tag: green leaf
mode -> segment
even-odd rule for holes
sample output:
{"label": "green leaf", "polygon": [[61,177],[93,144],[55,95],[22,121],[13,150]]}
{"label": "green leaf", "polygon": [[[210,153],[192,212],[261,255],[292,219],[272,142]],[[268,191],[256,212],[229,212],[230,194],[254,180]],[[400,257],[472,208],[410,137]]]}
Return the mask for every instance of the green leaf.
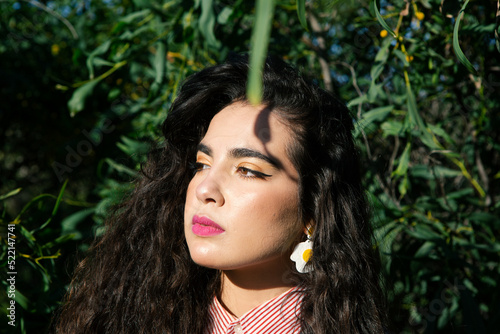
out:
{"label": "green leaf", "polygon": [[151,88],[151,94],[156,94],[165,77],[166,52],[167,47],[165,41],[159,41],[156,49],[156,53],[154,58],[154,62],[153,66],[155,71],[155,80]]}
{"label": "green leaf", "polygon": [[469,197],[473,194],[474,190],[471,188],[466,188],[454,192],[450,192],[447,194],[447,198],[456,199],[463,197]]}
{"label": "green leaf", "polygon": [[57,212],[63,195],[68,182],[68,180],[66,180],[63,184],[59,193],[58,197],[57,197],[55,205],[53,210],[51,214],[53,217]]}
{"label": "green leaf", "polygon": [[[151,10],[149,9],[143,9],[143,10],[135,12],[133,12],[121,18],[119,22],[122,23],[129,24],[138,19],[141,19],[145,17],[151,13]],[[113,32],[116,32],[116,28],[115,29],[114,27]]]}
{"label": "green leaf", "polygon": [[86,208],[88,209],[81,210],[71,215],[66,217],[61,223],[61,234],[63,235],[68,234],[72,234],[74,240],[78,240],[82,238],[82,233],[77,227],[77,225],[90,215],[95,212],[95,208]]}
{"label": "green leaf", "polygon": [[250,66],[247,90],[247,98],[253,105],[257,105],[261,103],[262,95],[262,71],[267,52],[270,35],[275,4],[275,0],[256,0],[256,12],[254,25],[252,30],[250,60]]}
{"label": "green leaf", "polygon": [[128,167],[118,163],[113,160],[109,158],[106,158],[105,161],[114,169],[119,172],[125,173],[131,176],[135,177],[137,173],[132,169],[131,169]]}
{"label": "green leaf", "polygon": [[115,65],[116,64],[112,62],[101,58],[99,57],[95,57],[93,60],[93,64],[97,66],[111,66],[111,67]]}
{"label": "green leaf", "polygon": [[397,58],[398,58],[403,62],[404,66],[409,66],[409,63],[407,59],[406,60],[406,55],[401,51],[399,50],[395,50],[393,51]]}
{"label": "green leaf", "polygon": [[454,142],[450,135],[443,129],[440,126],[431,124],[427,124],[427,126],[431,133],[435,135],[439,136],[445,140],[448,144],[454,144]]}
{"label": "green leaf", "polygon": [[439,329],[443,329],[449,322],[451,318],[452,314],[452,312],[450,307],[445,307],[441,312],[441,313],[439,316],[437,326]]}
{"label": "green leaf", "polygon": [[492,226],[497,229],[499,229],[500,227],[500,217],[497,216],[493,214],[485,212],[474,212],[469,215],[468,220],[477,222],[481,224],[487,224]]}
{"label": "green leaf", "polygon": [[374,103],[378,100],[379,100],[378,96],[383,96],[385,95],[383,89],[383,83],[375,83],[373,79],[372,81],[367,94],[368,100],[368,102],[373,103]]}
{"label": "green leaf", "polygon": [[390,267],[392,262],[392,258],[390,255],[392,252],[393,243],[397,242],[397,238],[405,226],[403,224],[396,222],[392,222],[381,227],[376,229],[374,232],[381,255],[387,255],[382,258],[385,262],[384,266],[389,273],[390,271]]}
{"label": "green leaf", "polygon": [[457,177],[461,175],[460,171],[441,166],[433,166],[431,167],[427,165],[416,165],[412,167],[410,172],[412,176],[429,180],[436,178],[436,177],[441,178],[448,178],[446,177],[452,178]]}
{"label": "green leaf", "polygon": [[143,142],[134,140],[129,138],[125,136],[121,136],[121,139],[123,143],[118,142],[117,145],[122,151],[128,155],[140,154],[141,155],[146,155],[149,150],[150,146],[148,143]]}
{"label": "green leaf", "polygon": [[307,20],[306,21],[305,10],[305,0],[297,0],[297,14],[300,22],[303,28],[307,31],[308,31]]}
{"label": "green leaf", "polygon": [[377,19],[384,29],[394,37],[396,38],[396,34],[395,33],[389,26],[381,15],[378,9],[377,4],[377,0],[373,0],[372,3],[371,3]]}
{"label": "green leaf", "polygon": [[404,175],[398,186],[398,190],[400,194],[399,198],[401,199],[405,196],[408,191],[410,185],[409,182],[408,176],[409,175],[405,174]]}
{"label": "green leaf", "polygon": [[151,5],[151,3],[149,1],[145,0],[135,0],[131,1],[133,2],[135,6],[140,8],[141,7],[147,7]]}
{"label": "green leaf", "polygon": [[460,47],[458,36],[459,34],[459,28],[460,22],[463,17],[465,9],[470,0],[466,0],[459,13],[455,21],[454,29],[453,34],[453,48],[456,55],[458,59],[468,70],[474,74],[478,73],[477,72],[473,66],[462,51]]}
{"label": "green leaf", "polygon": [[347,103],[347,107],[350,108],[357,105],[362,104],[366,102],[368,98],[366,94],[363,95],[358,97],[352,100]]}
{"label": "green leaf", "polygon": [[383,71],[385,63],[383,62],[378,62],[373,66],[372,67],[370,72],[372,83],[378,78]]}
{"label": "green leaf", "polygon": [[432,251],[435,247],[436,245],[435,243],[430,241],[426,241],[417,251],[414,255],[415,258],[427,258]]}
{"label": "green leaf", "polygon": [[4,195],[1,195],[0,197],[0,201],[4,200],[10,197],[14,196],[20,192],[22,188],[18,188],[16,189],[11,191]]}
{"label": "green leaf", "polygon": [[370,125],[376,121],[383,121],[387,116],[394,108],[394,106],[384,106],[386,107],[381,107],[373,109],[366,113],[362,114],[361,118],[355,123],[354,137],[357,137],[362,130]]}
{"label": "green leaf", "polygon": [[396,170],[392,172],[391,177],[395,176],[400,177],[406,175],[407,170],[408,170],[410,154],[411,150],[411,142],[408,142],[399,160],[398,166]]}
{"label": "green leaf", "polygon": [[417,126],[420,131],[424,131],[425,127],[424,123],[418,111],[415,96],[411,87],[410,83],[408,82],[406,86],[407,90],[407,106],[409,113],[409,120],[410,124],[412,127]]}
{"label": "green leaf", "polygon": [[411,127],[417,126],[420,134],[420,140],[428,147],[432,149],[441,149],[434,141],[431,135],[427,130],[423,120],[418,112],[417,107],[415,96],[412,89],[409,81],[408,80],[406,85],[407,91],[407,105],[409,113],[409,122]]}
{"label": "green leaf", "polygon": [[383,131],[383,135],[384,137],[391,136],[399,136],[403,131],[403,123],[398,121],[387,121],[383,123],[380,126]]}
{"label": "green leaf", "polygon": [[388,59],[390,53],[389,49],[391,45],[391,40],[389,39],[385,39],[383,42],[382,46],[377,53],[376,57],[375,58],[375,62],[377,62],[386,63]]}
{"label": "green leaf", "polygon": [[26,296],[17,289],[16,288],[15,296],[14,298],[17,304],[23,308],[24,310],[28,310],[29,300]]}
{"label": "green leaf", "polygon": [[484,34],[483,33],[489,34],[494,32],[495,30],[495,23],[488,24],[480,23],[476,22],[476,23],[471,24],[462,27],[462,32],[472,33]]}
{"label": "green leaf", "polygon": [[90,79],[94,79],[94,58],[99,55],[106,53],[111,45],[112,40],[110,39],[105,42],[98,47],[94,50],[91,53],[87,59],[86,64],[89,71],[89,75]]}
{"label": "green leaf", "polygon": [[483,277],[481,277],[481,282],[482,282],[492,287],[496,287],[498,284],[496,280],[491,277],[485,276]]}
{"label": "green leaf", "polygon": [[390,105],[390,106],[379,107],[371,110],[370,111],[363,114],[362,115],[360,120],[358,121],[363,123],[366,125],[370,124],[375,121],[380,121],[384,120],[387,116],[389,114],[393,111],[394,107],[394,106]]}
{"label": "green leaf", "polygon": [[230,17],[233,13],[233,8],[232,8],[228,6],[224,7],[217,17],[217,22],[222,25],[224,25],[228,22]]}
{"label": "green leaf", "polygon": [[213,8],[213,0],[202,0],[201,5],[201,10],[202,12],[199,21],[199,27],[200,31],[207,41],[208,45],[213,46],[217,46],[219,43],[215,37],[214,32],[215,21],[216,19]]}
{"label": "green leaf", "polygon": [[23,226],[21,225],[17,225],[20,227],[19,230],[20,234],[25,238],[30,248],[34,249],[36,247],[35,242],[36,244],[36,239],[33,234],[29,231]]}
{"label": "green leaf", "polygon": [[427,225],[422,223],[417,223],[414,229],[415,230],[407,230],[407,233],[412,236],[418,239],[434,241],[438,242],[442,240],[443,240],[443,236],[435,232],[432,228]]}
{"label": "green leaf", "polygon": [[86,83],[75,90],[71,98],[68,102],[68,107],[70,112],[70,116],[73,117],[84,109],[86,100],[92,93],[95,87],[100,80],[99,79],[95,79]]}

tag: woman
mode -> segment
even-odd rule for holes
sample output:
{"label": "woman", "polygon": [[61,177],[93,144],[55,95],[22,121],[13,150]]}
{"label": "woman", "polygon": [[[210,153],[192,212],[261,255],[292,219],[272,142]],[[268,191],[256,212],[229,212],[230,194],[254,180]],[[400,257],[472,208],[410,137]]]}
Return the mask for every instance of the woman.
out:
{"label": "woman", "polygon": [[107,232],[93,247],[89,255],[78,267],[56,327],[58,333],[383,333],[386,318],[379,278],[379,257],[372,244],[367,205],[361,185],[356,151],[351,134],[353,122],[346,107],[330,94],[304,80],[295,70],[276,58],[267,58],[263,75],[264,91],[262,104],[256,107],[248,103],[245,95],[248,66],[247,57],[237,57],[224,64],[205,69],[189,78],[184,84],[163,125],[164,143],[151,153],[135,190],[118,214],[109,224]]}

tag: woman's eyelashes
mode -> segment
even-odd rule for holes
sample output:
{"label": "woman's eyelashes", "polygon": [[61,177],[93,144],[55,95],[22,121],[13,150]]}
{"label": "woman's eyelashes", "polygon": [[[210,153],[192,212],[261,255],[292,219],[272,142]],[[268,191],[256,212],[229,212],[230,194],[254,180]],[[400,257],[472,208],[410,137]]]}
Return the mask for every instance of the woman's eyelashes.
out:
{"label": "woman's eyelashes", "polygon": [[205,169],[209,168],[210,167],[206,164],[199,162],[190,162],[188,168],[192,171],[193,175]]}
{"label": "woman's eyelashes", "polygon": [[264,179],[271,177],[272,176],[261,172],[260,172],[250,169],[246,167],[240,166],[235,166],[239,175],[244,178],[247,179],[255,178]]}
{"label": "woman's eyelashes", "polygon": [[[266,179],[272,176],[273,175],[266,174],[247,167],[241,166],[234,166],[234,169],[239,176],[245,179],[252,179],[256,178],[261,179]],[[193,173],[194,174],[210,168],[210,165],[206,164],[207,163],[196,161],[198,162],[192,163],[189,166]]]}
{"label": "woman's eyelashes", "polygon": [[209,165],[206,164],[201,162],[197,162],[194,164],[195,168],[194,168],[196,172],[198,172],[209,168]]}

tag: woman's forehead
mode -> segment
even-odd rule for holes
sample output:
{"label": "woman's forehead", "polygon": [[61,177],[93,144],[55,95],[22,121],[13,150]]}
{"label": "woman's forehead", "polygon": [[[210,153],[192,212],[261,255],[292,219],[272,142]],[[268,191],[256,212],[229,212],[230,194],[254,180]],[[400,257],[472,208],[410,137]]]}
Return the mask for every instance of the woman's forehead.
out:
{"label": "woman's forehead", "polygon": [[289,128],[272,109],[262,105],[256,106],[247,103],[237,102],[228,106],[215,115],[210,124],[204,139],[214,136],[231,136],[234,140],[249,141],[254,144],[258,144],[265,145],[269,143],[274,145],[287,144],[292,139],[292,133]]}

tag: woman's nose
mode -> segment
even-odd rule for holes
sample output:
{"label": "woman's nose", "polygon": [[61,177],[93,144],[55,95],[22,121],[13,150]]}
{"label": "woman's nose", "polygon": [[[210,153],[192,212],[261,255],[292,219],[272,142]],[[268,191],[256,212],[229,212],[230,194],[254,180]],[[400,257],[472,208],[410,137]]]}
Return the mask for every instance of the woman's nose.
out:
{"label": "woman's nose", "polygon": [[224,205],[225,200],[222,191],[221,186],[223,182],[221,175],[214,169],[211,169],[204,172],[203,173],[200,178],[203,180],[199,183],[196,188],[196,195],[199,200],[206,204],[212,203],[218,206]]}

